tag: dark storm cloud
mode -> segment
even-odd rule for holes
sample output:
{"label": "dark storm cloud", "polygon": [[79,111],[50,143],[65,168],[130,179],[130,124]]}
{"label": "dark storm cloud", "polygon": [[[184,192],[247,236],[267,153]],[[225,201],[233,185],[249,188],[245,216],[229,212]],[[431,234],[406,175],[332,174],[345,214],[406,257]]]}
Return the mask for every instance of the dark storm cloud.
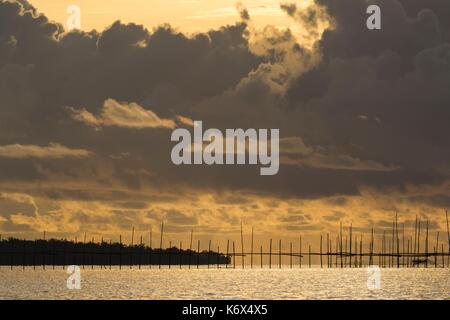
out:
{"label": "dark storm cloud", "polygon": [[[244,7],[238,7],[244,22],[188,37],[166,25],[150,31],[139,25],[116,22],[103,31],[65,33],[62,27],[14,2],[0,2],[0,147],[18,144],[43,147],[56,143],[70,150],[86,150],[90,155],[82,159],[0,159],[0,181],[63,181],[60,189],[53,186],[40,192],[52,199],[105,200],[116,197],[132,202],[133,196],[122,190],[137,191],[149,186],[183,195],[185,190],[244,191],[288,197],[310,198],[334,195],[359,195],[361,186],[372,186],[376,188],[396,187],[405,191],[405,185],[433,184],[439,186],[448,179],[449,147],[450,61],[449,28],[443,15],[450,6],[436,3],[408,4],[395,0],[373,1],[382,7],[382,31],[368,31],[365,26],[367,2],[362,0],[317,0],[324,7],[303,12],[288,3],[282,8],[293,18],[317,33],[320,20],[330,16],[336,28],[325,32],[314,53],[308,52],[291,32],[271,31],[270,36],[260,34],[254,39],[265,40],[259,47],[251,43],[251,17]],[[261,178],[254,167],[175,167],[170,160],[170,130],[174,124],[137,128],[114,120],[109,126],[102,113],[107,100],[129,108],[132,104],[138,112],[147,111],[155,119],[174,119],[179,115],[203,121],[207,127],[228,128],[280,128],[282,137],[303,143],[291,156],[295,163],[281,165],[279,176]],[[287,93],[274,92],[267,80],[278,81],[273,72],[282,69],[282,77],[289,70],[288,81],[279,81]],[[78,186],[64,188],[64,183],[86,181],[86,191]],[[119,184],[118,191],[100,191],[101,187],[112,188]],[[305,161],[303,150],[310,150],[310,160]],[[232,198],[229,203],[240,203],[240,198]],[[172,219],[184,219],[172,213]]]}

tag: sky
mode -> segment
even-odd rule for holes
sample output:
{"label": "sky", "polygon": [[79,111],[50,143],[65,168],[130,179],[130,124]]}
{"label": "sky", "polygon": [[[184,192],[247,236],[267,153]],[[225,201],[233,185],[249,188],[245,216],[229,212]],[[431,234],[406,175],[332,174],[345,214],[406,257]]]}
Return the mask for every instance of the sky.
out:
{"label": "sky", "polygon": [[[35,0],[30,2],[40,11],[45,13],[52,20],[65,24],[68,16],[66,10],[68,6],[74,4],[79,6],[82,11],[82,30],[89,30],[94,29],[101,30],[110,25],[116,20],[120,20],[124,23],[134,22],[144,25],[150,29],[164,23],[169,23],[174,27],[186,32],[192,33],[199,32],[229,24],[234,24],[239,18],[239,14],[236,8],[237,1],[227,0],[169,0],[165,1],[157,0],[100,0],[96,1],[88,0]],[[241,2],[252,15],[256,25],[265,26],[268,22],[274,25],[285,26],[293,25],[282,12],[277,1],[267,0],[249,0]]]}
{"label": "sky", "polygon": [[[230,1],[78,1],[82,15],[82,31],[67,32],[64,28],[67,1],[0,0],[0,232],[3,236],[40,237],[44,231],[51,237],[81,238],[85,232],[91,237],[117,240],[119,234],[129,238],[133,227],[148,240],[150,227],[156,232],[164,220],[167,237],[174,241],[188,241],[190,229],[199,237],[219,242],[239,236],[241,221],[247,236],[253,226],[257,241],[273,237],[295,241],[300,237],[314,239],[328,232],[335,236],[341,222],[347,228],[352,223],[355,234],[368,233],[374,226],[377,239],[389,231],[396,212],[408,237],[413,236],[416,215],[423,221],[429,220],[430,233],[446,232],[445,210],[450,204],[450,150],[449,146],[450,84],[450,3],[437,0],[320,0],[304,2],[244,1],[240,4]],[[176,127],[192,130],[192,120],[202,120],[205,128],[280,128],[280,170],[276,176],[260,176],[258,166],[175,166],[171,161],[171,133]],[[366,8],[373,3],[382,8],[382,30],[368,30]]]}

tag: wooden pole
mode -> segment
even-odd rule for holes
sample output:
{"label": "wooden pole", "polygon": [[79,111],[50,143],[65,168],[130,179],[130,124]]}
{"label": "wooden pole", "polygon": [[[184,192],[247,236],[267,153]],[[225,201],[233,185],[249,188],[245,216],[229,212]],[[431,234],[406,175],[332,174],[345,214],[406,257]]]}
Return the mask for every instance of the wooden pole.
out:
{"label": "wooden pole", "polygon": [[308,253],[309,261],[309,268],[311,268],[311,245],[309,245],[309,255]]}
{"label": "wooden pole", "polygon": [[85,267],[85,257],[86,241],[86,232],[84,233],[83,248],[83,254],[82,258],[83,264],[82,268],[84,269]]}
{"label": "wooden pole", "polygon": [[200,255],[200,239],[198,239],[197,248],[197,269],[199,269]]}
{"label": "wooden pole", "polygon": [[396,211],[396,233],[397,251],[397,268],[401,267],[400,266],[400,245],[399,238],[398,221],[398,214]]}
{"label": "wooden pole", "polygon": [[330,238],[329,241],[329,268],[332,268],[333,262],[332,249],[333,251],[332,246],[332,242]]}
{"label": "wooden pole", "polygon": [[330,248],[329,237],[329,233],[327,233],[327,241],[326,239],[327,243],[327,268],[330,268]]}
{"label": "wooden pole", "polygon": [[407,250],[406,263],[406,267],[409,268],[409,265],[410,261],[409,263],[410,253],[410,241],[408,238],[407,243]]}
{"label": "wooden pole", "polygon": [[402,227],[402,264],[404,268],[405,265],[405,225],[403,222]]}
{"label": "wooden pole", "polygon": [[168,255],[168,259],[169,269],[171,269],[171,253],[172,243],[173,242],[169,241]]}
{"label": "wooden pole", "polygon": [[395,238],[395,217],[392,224],[392,243],[391,252],[392,268],[394,265],[394,259],[395,243],[396,243]]}
{"label": "wooden pole", "polygon": [[320,238],[320,264],[322,269],[323,267],[322,252],[322,241],[323,243],[322,238],[323,237],[321,233]]}
{"label": "wooden pole", "polygon": [[[420,236],[421,222],[419,217],[418,224],[418,229],[417,246],[417,258],[419,258],[420,252]],[[418,267],[421,265],[417,264]]]}
{"label": "wooden pole", "polygon": [[374,244],[374,228],[372,227],[371,231],[371,235],[370,252],[370,260],[369,265],[373,265],[373,260]]}
{"label": "wooden pole", "polygon": [[363,237],[361,232],[360,241],[360,265],[359,265],[361,269],[363,265],[363,260],[362,249]]}
{"label": "wooden pole", "polygon": [[350,224],[350,228],[349,235],[350,239],[349,256],[349,266],[351,269],[352,265],[352,244],[353,240],[352,233],[352,223]]}
{"label": "wooden pole", "polygon": [[163,240],[164,226],[164,222],[162,222],[161,225],[160,242],[160,247],[159,264],[159,269],[161,269],[162,258],[163,250],[162,252],[163,244]]}
{"label": "wooden pole", "polygon": [[217,250],[217,269],[219,269],[220,259],[220,248],[218,245]]}
{"label": "wooden pole", "polygon": [[[229,257],[229,239],[227,239],[227,243],[226,256],[228,260]],[[228,262],[226,265],[226,268],[228,268]]]}
{"label": "wooden pole", "polygon": [[446,221],[447,227],[448,243],[448,252],[447,263],[447,267],[449,267],[450,261],[450,235],[449,222],[447,210],[446,211]]}
{"label": "wooden pole", "polygon": [[188,269],[190,269],[191,265],[192,252],[193,238],[193,229],[191,229],[190,240],[189,254],[188,259]]}
{"label": "wooden pole", "polygon": [[119,238],[119,270],[121,270],[122,266],[122,237],[120,233]]}
{"label": "wooden pole", "polygon": [[243,232],[243,225],[241,220],[241,251],[242,257],[241,255],[242,269],[246,268],[245,267],[244,253],[244,249]]}
{"label": "wooden pole", "polygon": [[269,269],[271,269],[272,255],[272,239],[270,239],[269,254]]}
{"label": "wooden pole", "polygon": [[425,251],[425,267],[428,268],[428,251],[429,243],[428,239],[429,233],[429,221],[427,220],[426,226],[426,230]]}
{"label": "wooden pole", "polygon": [[113,269],[112,268],[112,240],[110,239],[109,243],[110,247],[109,252],[109,270]]}
{"label": "wooden pole", "polygon": [[33,251],[33,270],[37,269],[36,268],[36,250],[37,242],[35,238],[34,242]]}
{"label": "wooden pole", "polygon": [[435,254],[435,268],[437,268],[437,259],[438,255],[439,243],[439,232],[437,232],[436,239],[436,244],[434,252]]}
{"label": "wooden pole", "polygon": [[[414,229],[414,240],[413,247],[414,245],[412,252],[412,262],[416,259],[416,255],[417,241],[417,236],[418,222],[418,218],[416,214]],[[414,264],[411,266],[414,267]]]}
{"label": "wooden pole", "polygon": [[140,242],[139,255],[139,269],[141,269],[142,261],[143,245],[143,239],[141,234],[140,238]]}
{"label": "wooden pole", "polygon": [[132,228],[131,242],[130,251],[130,269],[132,269],[133,264],[133,260],[134,238],[134,225]]}
{"label": "wooden pole", "polygon": [[290,267],[292,270],[292,242],[290,242]]}
{"label": "wooden pole", "polygon": [[282,245],[281,242],[282,242],[280,238],[279,243],[279,268],[281,268],[281,258],[282,254],[281,256],[281,252],[282,248],[281,250]]}
{"label": "wooden pole", "polygon": [[210,260],[211,244],[211,240],[209,240],[208,250],[207,261],[207,267],[209,270],[210,266]]}
{"label": "wooden pole", "polygon": [[152,266],[152,257],[153,253],[152,242],[152,228],[150,225],[149,242],[149,267],[151,270]]}
{"label": "wooden pole", "polygon": [[235,256],[236,258],[235,251],[235,241],[233,241],[233,266],[234,270],[236,267],[236,263]]}
{"label": "wooden pole", "polygon": [[335,268],[338,268],[338,256],[339,240],[339,236],[337,236],[336,239],[335,254]]}
{"label": "wooden pole", "polygon": [[342,253],[343,245],[342,228],[342,222],[340,222],[340,237],[339,235],[340,241],[340,256],[341,268],[343,268],[343,260]]}
{"label": "wooden pole", "polygon": [[263,267],[263,248],[261,244],[260,249],[260,266],[262,270]]}
{"label": "wooden pole", "polygon": [[254,229],[252,226],[251,242],[251,270],[253,267],[253,255],[254,239]]}
{"label": "wooden pole", "polygon": [[300,235],[299,242],[299,268],[303,267],[302,266],[302,238]]}
{"label": "wooden pole", "polygon": [[179,256],[179,268],[182,269],[182,261],[183,257],[182,252],[182,241],[180,241],[180,245]]}

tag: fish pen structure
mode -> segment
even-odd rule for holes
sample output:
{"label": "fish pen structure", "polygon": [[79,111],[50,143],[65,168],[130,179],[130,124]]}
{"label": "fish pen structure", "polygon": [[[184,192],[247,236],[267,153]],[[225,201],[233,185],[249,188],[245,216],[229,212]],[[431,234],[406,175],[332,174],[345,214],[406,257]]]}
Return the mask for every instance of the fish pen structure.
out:
{"label": "fish pen structure", "polygon": [[414,225],[414,235],[405,235],[404,223],[399,227],[397,214],[393,220],[391,229],[378,232],[378,241],[375,241],[375,228],[371,229],[369,234],[354,234],[352,223],[346,229],[345,233],[341,222],[338,235],[320,234],[316,243],[304,243],[300,234],[295,244],[291,241],[285,244],[280,238],[276,243],[271,239],[264,240],[266,245],[255,244],[253,227],[251,231],[250,248],[245,248],[243,226],[240,226],[240,244],[233,240],[226,240],[226,249],[221,251],[220,245],[212,249],[212,241],[208,240],[208,250],[201,250],[201,243],[198,239],[194,249],[193,233],[191,229],[189,247],[185,250],[181,241],[178,248],[170,241],[167,247],[163,248],[164,226],[162,223],[158,247],[152,245],[153,235],[150,229],[148,243],[144,245],[142,234],[137,244],[134,239],[135,231],[132,227],[131,240],[130,244],[123,244],[121,234],[118,242],[106,241],[102,238],[98,243],[94,238],[88,241],[86,232],[82,242],[76,238],[72,241],[66,240],[46,239],[45,232],[43,239],[31,240],[12,238],[3,239],[0,234],[0,266],[11,268],[54,268],[76,265],[86,268],[111,269],[113,265],[122,268],[183,268],[193,269],[202,266],[209,268],[306,268],[318,267],[323,268],[359,268],[376,265],[382,268],[411,268],[416,267],[433,268],[448,268],[450,261],[450,236],[448,216],[446,211],[447,230],[445,238],[445,232],[436,231],[435,238],[430,236],[428,220],[423,222],[416,217]]}

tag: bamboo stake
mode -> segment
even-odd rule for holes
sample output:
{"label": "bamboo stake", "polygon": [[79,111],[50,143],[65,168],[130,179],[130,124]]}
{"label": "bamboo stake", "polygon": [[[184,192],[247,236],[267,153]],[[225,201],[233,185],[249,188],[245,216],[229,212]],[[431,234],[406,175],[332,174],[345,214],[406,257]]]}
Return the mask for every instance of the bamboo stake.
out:
{"label": "bamboo stake", "polygon": [[290,267],[292,270],[292,242],[290,242]]}
{"label": "bamboo stake", "polygon": [[163,238],[164,226],[164,222],[162,222],[161,225],[160,243],[160,247],[159,264],[159,269],[161,269],[162,256],[163,252],[162,250],[163,244]]}
{"label": "bamboo stake", "polygon": [[236,257],[235,252],[235,241],[233,241],[233,247],[232,245],[233,249],[233,266],[234,270],[236,268],[236,264],[235,257]]}
{"label": "bamboo stake", "polygon": [[182,241],[180,241],[180,245],[179,256],[179,268],[182,269],[182,261],[183,257],[182,252]]}
{"label": "bamboo stake", "polygon": [[120,233],[119,238],[119,270],[121,270],[122,266],[122,237]]}
{"label": "bamboo stake", "polygon": [[199,269],[200,255],[200,239],[198,239],[197,244],[197,269]]}
{"label": "bamboo stake", "polygon": [[437,232],[436,240],[436,244],[434,252],[435,252],[435,268],[437,268],[437,260],[439,245],[439,232]]}
{"label": "bamboo stake", "polygon": [[299,242],[299,268],[303,267],[302,266],[302,239],[300,235]]}
{"label": "bamboo stake", "polygon": [[110,239],[109,245],[110,243],[109,258],[109,270],[113,269],[112,268],[112,251],[111,253],[112,249],[112,240]]}
{"label": "bamboo stake", "polygon": [[131,242],[130,253],[130,269],[132,269],[133,263],[133,253],[134,249],[133,251],[134,245],[134,225],[132,228]]}
{"label": "bamboo stake", "polygon": [[446,211],[446,219],[447,227],[448,243],[448,252],[447,263],[447,267],[449,267],[450,263],[450,235],[449,222],[447,210]]}
{"label": "bamboo stake", "polygon": [[363,237],[361,232],[360,241],[360,265],[359,265],[361,269],[363,264],[363,263],[362,259],[363,261],[362,249]]}
{"label": "bamboo stake", "polygon": [[85,255],[86,239],[86,231],[84,234],[83,249],[83,254],[82,258],[83,264],[82,268],[85,269]]}
{"label": "bamboo stake", "polygon": [[272,259],[272,239],[270,239],[269,252],[269,269],[271,269]]}
{"label": "bamboo stake", "polygon": [[327,243],[327,268],[330,268],[330,248],[329,237],[329,233],[327,233],[327,241],[326,239]]}
{"label": "bamboo stake", "polygon": [[307,246],[309,247],[309,252],[308,256],[309,260],[309,268],[311,268],[311,245]]}
{"label": "bamboo stake", "polygon": [[253,255],[254,239],[254,229],[252,226],[251,242],[251,269],[253,269]]}
{"label": "bamboo stake", "polygon": [[405,263],[405,225],[403,222],[402,227],[402,264],[404,267]]}
{"label": "bamboo stake", "polygon": [[261,244],[260,251],[260,266],[262,270],[263,267],[263,248]]}
{"label": "bamboo stake", "polygon": [[210,266],[210,260],[211,244],[211,240],[209,240],[208,252],[207,257],[207,267],[209,270]]}
{"label": "bamboo stake", "polygon": [[241,256],[242,265],[242,269],[246,268],[245,267],[244,253],[244,249],[243,232],[243,225],[241,220],[241,250],[242,258]]}
{"label": "bamboo stake", "polygon": [[322,253],[322,233],[320,236],[320,262],[321,268],[323,268]]}
{"label": "bamboo stake", "polygon": [[168,256],[168,261],[169,269],[171,269],[171,253],[172,243],[173,242],[169,241]]}
{"label": "bamboo stake", "polygon": [[428,242],[429,230],[429,222],[427,219],[426,228],[426,238],[425,243],[426,243],[425,247],[426,245],[425,252],[425,267],[428,268],[428,246],[429,240]]}
{"label": "bamboo stake", "polygon": [[342,254],[343,244],[342,240],[343,242],[342,233],[342,222],[340,222],[340,237],[339,235],[340,241],[340,256],[341,268],[343,268],[343,259]]}
{"label": "bamboo stake", "polygon": [[220,248],[218,244],[217,251],[217,269],[219,269],[220,259]]}
{"label": "bamboo stake", "polygon": [[329,264],[329,268],[332,268],[333,263],[333,259],[332,250],[333,252],[332,246],[332,242],[330,238],[329,241],[329,261],[330,259]]}
{"label": "bamboo stake", "polygon": [[[418,224],[418,230],[417,247],[417,258],[419,258],[420,250],[420,236],[421,222],[419,217]],[[417,264],[418,267],[421,265]]]}
{"label": "bamboo stake", "polygon": [[414,236],[414,246],[413,250],[412,263],[413,263],[412,267],[414,267],[414,260],[416,260],[416,256],[417,240],[417,236],[418,222],[418,218],[416,214],[416,216],[414,230],[415,231]]}
{"label": "bamboo stake", "polygon": [[[226,255],[228,261],[229,255],[229,239],[227,239],[227,244]],[[228,262],[226,265],[226,268],[228,268]]]}
{"label": "bamboo stake", "polygon": [[352,222],[350,225],[349,238],[350,236],[350,245],[349,249],[350,253],[349,260],[349,266],[351,269],[352,265],[352,240],[353,242],[352,234]]}
{"label": "bamboo stake", "polygon": [[188,261],[188,269],[190,269],[191,265],[192,252],[193,238],[193,229],[191,229],[190,240],[189,254]]}
{"label": "bamboo stake", "polygon": [[143,242],[142,235],[140,237],[140,243],[139,258],[139,269],[141,269],[142,259],[143,246]]}
{"label": "bamboo stake", "polygon": [[336,255],[335,256],[336,260],[335,258],[335,268],[339,267],[338,266],[338,251],[339,241],[339,237],[340,236],[336,237],[336,241],[335,252]]}
{"label": "bamboo stake", "polygon": [[279,241],[279,267],[281,270],[281,255],[282,257],[281,252],[281,248],[282,244],[281,243],[281,238]]}
{"label": "bamboo stake", "polygon": [[150,225],[149,242],[149,267],[151,270],[152,266],[152,257],[153,253],[152,242],[152,228]]}

